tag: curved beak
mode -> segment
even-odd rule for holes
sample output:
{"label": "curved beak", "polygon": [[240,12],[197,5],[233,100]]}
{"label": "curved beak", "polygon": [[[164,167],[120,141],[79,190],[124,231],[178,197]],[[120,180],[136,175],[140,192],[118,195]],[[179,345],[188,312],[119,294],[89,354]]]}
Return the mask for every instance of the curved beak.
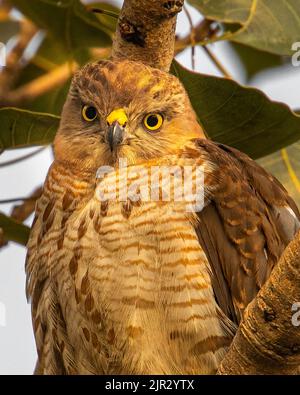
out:
{"label": "curved beak", "polygon": [[123,142],[125,130],[124,127],[119,124],[120,123],[116,121],[111,125],[109,126],[107,135],[107,139],[109,146],[112,152],[119,144],[120,144]]}

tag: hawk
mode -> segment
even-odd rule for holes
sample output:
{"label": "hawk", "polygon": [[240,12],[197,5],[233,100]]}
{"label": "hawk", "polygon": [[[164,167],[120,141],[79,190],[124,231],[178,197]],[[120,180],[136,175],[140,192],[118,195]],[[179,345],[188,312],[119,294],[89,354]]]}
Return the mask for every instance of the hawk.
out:
{"label": "hawk", "polygon": [[[60,126],[54,142],[55,156],[44,185],[43,193],[36,206],[36,213],[29,242],[26,264],[28,296],[31,300],[33,324],[38,354],[35,374],[214,374],[229,346],[245,309],[265,282],[284,249],[300,227],[299,210],[282,185],[246,155],[232,148],[205,139],[186,92],[177,78],[157,69],[129,60],[108,60],[87,65],[75,75],[63,111]],[[162,198],[163,187],[160,183],[158,199],[100,199],[99,186],[109,189],[113,182],[123,180],[124,171],[145,168],[147,173],[162,166],[189,167],[194,180],[196,167],[201,167],[204,175],[202,188],[203,200],[200,208],[176,198],[167,200]],[[133,186],[135,175],[125,181],[126,186]],[[107,174],[99,176],[99,169],[110,168]],[[120,159],[127,161],[127,167],[120,167]]]}

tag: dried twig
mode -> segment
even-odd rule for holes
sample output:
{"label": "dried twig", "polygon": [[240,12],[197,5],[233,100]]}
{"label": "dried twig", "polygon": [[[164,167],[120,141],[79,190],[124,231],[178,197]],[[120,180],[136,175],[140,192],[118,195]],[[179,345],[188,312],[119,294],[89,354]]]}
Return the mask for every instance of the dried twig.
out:
{"label": "dried twig", "polygon": [[106,15],[112,17],[116,19],[118,19],[119,15],[111,11],[97,8],[93,8],[87,7],[88,11],[92,11],[90,12]]}
{"label": "dried twig", "polygon": [[227,70],[213,53],[207,46],[203,46],[204,51],[205,51],[208,56],[212,61],[221,73],[227,78],[232,79],[232,77],[228,71]]}
{"label": "dried twig", "polygon": [[41,196],[43,187],[37,187],[29,197],[24,200],[22,204],[14,206],[12,211],[11,214],[12,218],[13,218],[21,222],[25,221],[34,211],[36,202],[39,197]]}
{"label": "dried twig", "polygon": [[7,161],[0,163],[0,168],[2,167],[6,167],[11,165],[16,164],[20,162],[28,159],[38,154],[43,151],[46,147],[42,147],[30,153],[19,157],[15,159],[8,161]]}
{"label": "dried twig", "polygon": [[190,26],[190,31],[191,49],[192,65],[192,69],[195,70],[195,47],[196,43],[195,34],[195,29],[193,23],[192,18],[186,6],[183,7],[189,22]]}
{"label": "dried twig", "polygon": [[175,45],[175,53],[176,55],[181,52],[189,46],[193,44],[196,45],[202,43],[218,34],[219,30],[218,26],[215,26],[215,22],[207,19],[202,19],[193,29],[193,37],[190,33],[182,38],[177,38]]}
{"label": "dried twig", "polygon": [[[37,187],[34,191],[29,197],[22,199],[21,198],[16,201],[23,200],[23,203],[19,205],[14,206],[11,213],[11,217],[15,220],[21,223],[23,222],[34,212],[37,199],[41,196],[42,192],[42,187]],[[5,239],[3,230],[2,230],[0,226],[0,249],[8,244],[7,240]],[[14,202],[17,200],[15,199],[7,199],[5,202],[3,199],[2,203],[7,203]]]}
{"label": "dried twig", "polygon": [[192,46],[192,64],[193,70],[195,67],[195,53],[194,49],[197,44],[201,43],[202,48],[218,69],[224,76],[231,79],[232,78],[230,74],[209,48],[205,45],[203,45],[203,42],[214,37],[218,34],[219,30],[218,26],[214,26],[215,22],[210,20],[204,19],[196,26],[194,28],[189,12],[185,9],[188,17],[191,28],[191,31],[186,37],[176,40],[175,49],[175,53],[178,54],[187,47]]}

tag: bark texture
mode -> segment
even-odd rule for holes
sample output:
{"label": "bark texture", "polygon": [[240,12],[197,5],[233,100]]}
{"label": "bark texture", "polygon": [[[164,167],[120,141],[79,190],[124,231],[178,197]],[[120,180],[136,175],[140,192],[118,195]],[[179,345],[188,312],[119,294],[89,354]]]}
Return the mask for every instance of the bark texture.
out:
{"label": "bark texture", "polygon": [[247,307],[244,318],[233,341],[229,351],[220,366],[218,374],[291,374],[299,372],[300,360],[300,317],[296,310],[292,311],[293,304],[300,302],[300,231],[296,237],[287,247],[279,262],[274,269],[270,277],[253,302]]}
{"label": "bark texture", "polygon": [[147,64],[165,71],[169,71],[174,54],[175,39],[176,19],[177,15],[181,10],[183,6],[184,0],[175,0],[171,1],[163,0],[125,0],[123,6],[118,22],[117,30],[113,45],[112,57],[116,59],[130,59]]}

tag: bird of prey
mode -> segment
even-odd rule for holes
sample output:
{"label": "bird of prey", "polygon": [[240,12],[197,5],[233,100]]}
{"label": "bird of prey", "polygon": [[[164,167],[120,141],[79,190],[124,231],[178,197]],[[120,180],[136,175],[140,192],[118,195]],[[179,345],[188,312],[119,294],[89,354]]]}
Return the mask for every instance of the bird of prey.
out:
{"label": "bird of prey", "polygon": [[[32,304],[33,324],[38,354],[35,374],[214,374],[229,346],[246,308],[268,278],[286,246],[293,238],[300,226],[298,209],[281,184],[246,155],[233,148],[206,139],[184,88],[177,78],[160,70],[129,60],[106,60],[87,65],[75,75],[63,111],[59,128],[54,142],[55,158],[47,176],[41,198],[37,201],[36,212],[29,242],[26,266],[28,295]],[[200,207],[188,204],[184,199],[162,199],[162,185],[157,199],[109,198],[102,200],[98,188],[108,189],[116,180],[120,184],[126,172],[136,170],[124,182],[129,188],[134,184],[137,171],[143,168],[147,173],[162,168],[191,169],[191,180],[195,180],[196,168],[202,168],[203,180],[199,194],[204,195]],[[98,170],[104,168],[111,169],[104,175]],[[128,164],[124,168],[120,164],[120,158]]]}

